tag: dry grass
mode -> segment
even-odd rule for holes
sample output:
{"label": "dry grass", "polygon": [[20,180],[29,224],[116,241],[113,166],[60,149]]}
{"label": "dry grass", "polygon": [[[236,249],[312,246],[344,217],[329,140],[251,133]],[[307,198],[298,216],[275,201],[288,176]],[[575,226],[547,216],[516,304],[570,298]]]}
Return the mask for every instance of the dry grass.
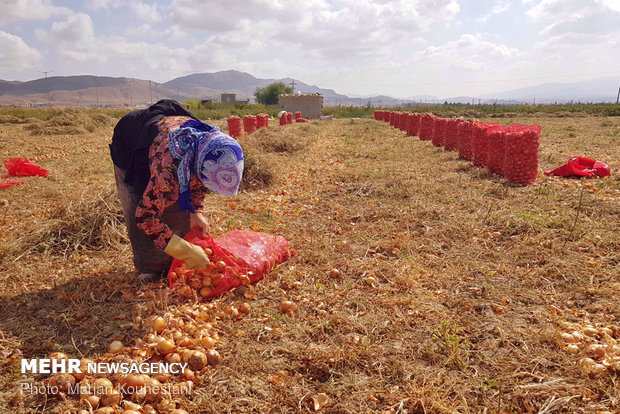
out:
{"label": "dry grass", "polygon": [[[260,131],[243,143],[257,159],[268,160],[273,180],[254,189],[248,187],[234,200],[212,195],[204,204],[216,233],[232,228],[258,226],[260,230],[286,236],[299,254],[245,292],[233,292],[213,302],[218,307],[249,301],[253,310],[241,320],[214,319],[224,364],[204,372],[192,394],[177,401],[190,412],[259,412],[286,413],[314,411],[312,398],[325,393],[329,400],[320,413],[429,413],[564,412],[585,413],[620,410],[618,372],[588,377],[576,368],[580,356],[564,352],[558,334],[568,326],[611,326],[618,338],[620,253],[620,183],[614,170],[611,178],[595,180],[540,178],[530,187],[514,186],[504,180],[380,122],[360,119],[275,127]],[[19,382],[37,380],[15,372],[19,358],[41,356],[58,348],[75,357],[100,355],[114,337],[132,346],[146,331],[130,321],[132,306],[151,304],[151,312],[162,313],[180,307],[131,282],[133,274],[128,246],[118,234],[118,210],[107,149],[112,127],[91,134],[31,137],[21,124],[0,125],[0,157],[27,156],[51,171],[50,179],[32,178],[0,194],[6,205],[0,214],[1,270],[0,356],[0,412],[59,412],[76,402],[30,396],[15,406],[9,404]],[[589,156],[615,166],[620,165],[620,120],[613,118],[535,118],[507,118],[510,123],[540,123],[543,128],[540,152],[542,170],[554,168],[574,155]],[[300,310],[292,318],[277,310],[283,297],[297,302]],[[328,270],[335,267],[341,271],[340,278],[329,278]],[[64,293],[74,299],[57,299]],[[367,284],[370,275],[377,283]]]}

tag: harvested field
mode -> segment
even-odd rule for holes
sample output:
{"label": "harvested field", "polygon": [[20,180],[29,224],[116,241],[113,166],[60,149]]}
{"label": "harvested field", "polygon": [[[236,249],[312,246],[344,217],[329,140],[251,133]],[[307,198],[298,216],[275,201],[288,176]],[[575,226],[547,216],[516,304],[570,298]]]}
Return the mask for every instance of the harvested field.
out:
{"label": "harvested field", "polygon": [[[45,376],[20,374],[20,358],[42,358],[57,350],[73,358],[112,359],[106,351],[113,340],[120,340],[128,350],[154,349],[143,341],[152,330],[146,319],[153,315],[184,319],[187,335],[206,322],[223,362],[196,372],[192,393],[167,397],[148,404],[165,414],[178,407],[192,413],[603,413],[620,411],[620,178],[620,119],[612,117],[512,117],[491,119],[502,123],[542,124],[539,179],[529,187],[516,186],[472,164],[381,122],[368,119],[341,119],[271,127],[240,138],[253,163],[243,190],[235,200],[211,194],[204,203],[214,236],[230,229],[256,229],[286,237],[299,253],[256,284],[213,300],[208,307],[183,300],[157,285],[143,286],[136,282],[107,147],[115,122],[78,112],[71,115],[88,123],[40,123],[36,133],[14,117],[0,117],[0,158],[25,156],[51,172],[49,178],[25,177],[22,184],[0,191],[0,413],[77,413],[86,408],[77,396],[20,393],[20,383],[43,384]],[[578,180],[543,177],[543,173],[578,155],[598,159],[612,166],[611,178]],[[286,315],[279,310],[284,299],[297,303],[298,311]],[[249,313],[231,318],[230,306],[250,305]],[[592,352],[591,345],[602,345],[604,357]],[[583,363],[589,355],[604,369]]]}

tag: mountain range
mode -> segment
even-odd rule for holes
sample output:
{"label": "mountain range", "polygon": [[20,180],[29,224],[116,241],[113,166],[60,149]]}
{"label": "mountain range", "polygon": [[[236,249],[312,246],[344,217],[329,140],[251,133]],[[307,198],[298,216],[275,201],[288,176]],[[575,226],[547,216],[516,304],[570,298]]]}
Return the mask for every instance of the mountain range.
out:
{"label": "mountain range", "polygon": [[220,101],[220,93],[235,93],[238,100],[253,99],[254,90],[276,82],[281,82],[294,87],[295,92],[323,94],[324,105],[360,106],[370,104],[374,106],[393,106],[420,103],[435,103],[492,104],[547,103],[576,101],[583,102],[616,102],[619,80],[615,77],[600,78],[570,83],[549,83],[497,93],[475,96],[447,97],[443,98],[427,95],[412,96],[405,99],[382,95],[366,97],[352,97],[337,93],[332,89],[326,89],[291,78],[271,79],[261,79],[244,72],[231,70],[211,73],[194,74],[176,78],[164,83],[158,83],[147,80],[121,77],[119,78],[87,75],[65,76],[52,76],[25,82],[0,80],[0,105],[27,106],[31,105],[112,106],[139,106],[165,98],[175,99],[180,101],[192,98]]}

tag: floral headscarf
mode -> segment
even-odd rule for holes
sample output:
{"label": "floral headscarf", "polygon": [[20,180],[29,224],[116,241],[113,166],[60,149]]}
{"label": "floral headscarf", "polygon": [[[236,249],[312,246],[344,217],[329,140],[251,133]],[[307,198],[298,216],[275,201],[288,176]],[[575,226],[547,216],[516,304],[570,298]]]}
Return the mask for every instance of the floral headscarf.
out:
{"label": "floral headscarf", "polygon": [[198,177],[207,188],[219,194],[233,197],[237,194],[243,171],[244,162],[242,149],[236,140],[222,132],[219,128],[193,120],[190,120],[177,129],[169,131],[169,150],[174,158],[180,160],[177,175],[179,183],[179,203],[183,209],[195,212],[190,203],[191,198],[190,179],[192,174]]}

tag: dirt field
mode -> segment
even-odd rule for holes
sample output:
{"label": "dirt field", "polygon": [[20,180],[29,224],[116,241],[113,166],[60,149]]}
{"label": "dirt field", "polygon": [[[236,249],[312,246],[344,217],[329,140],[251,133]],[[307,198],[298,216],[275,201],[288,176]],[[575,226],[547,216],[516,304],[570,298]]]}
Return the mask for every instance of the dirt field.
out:
{"label": "dirt field", "polygon": [[[204,202],[214,235],[235,228],[252,228],[286,237],[299,253],[256,284],[214,300],[207,306],[183,301],[156,286],[141,286],[135,280],[107,147],[116,119],[90,112],[73,112],[64,122],[0,119],[0,158],[25,156],[50,171],[50,177],[23,177],[23,183],[0,191],[0,413],[77,412],[85,409],[78,396],[20,393],[20,384],[44,384],[45,376],[20,375],[20,358],[41,358],[60,350],[72,358],[111,359],[106,351],[113,340],[120,340],[135,359],[154,348],[143,341],[153,332],[146,320],[153,313],[184,322],[183,335],[192,336],[198,325],[216,339],[215,348],[222,356],[222,363],[195,373],[191,394],[164,396],[143,406],[142,412],[237,413],[588,413],[620,412],[620,178],[620,118],[500,118],[501,123],[542,124],[539,179],[529,187],[514,186],[501,178],[389,126],[382,122],[366,119],[344,119],[269,127],[241,140],[251,162],[251,179],[236,199],[212,195]],[[612,168],[611,178],[583,180],[549,178],[541,174],[580,154],[608,163]],[[295,301],[299,310],[288,316],[279,310],[282,300]],[[249,313],[231,318],[229,306],[250,305]],[[176,384],[180,378],[161,378]],[[587,364],[589,355],[598,365]]]}

